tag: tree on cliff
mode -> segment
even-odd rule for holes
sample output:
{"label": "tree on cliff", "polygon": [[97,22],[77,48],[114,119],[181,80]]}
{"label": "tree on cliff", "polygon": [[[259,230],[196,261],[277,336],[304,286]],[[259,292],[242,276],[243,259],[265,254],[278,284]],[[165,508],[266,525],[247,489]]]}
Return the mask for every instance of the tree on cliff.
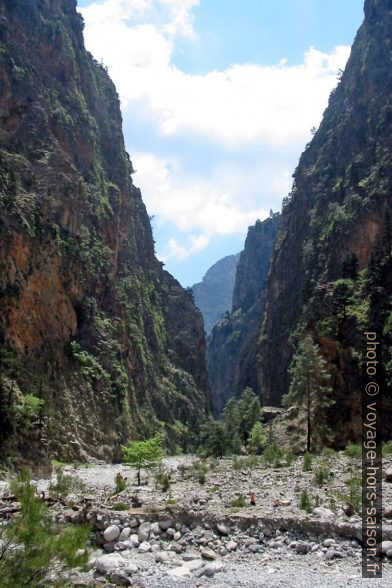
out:
{"label": "tree on cliff", "polygon": [[319,445],[328,435],[329,430],[326,421],[326,411],[334,402],[329,396],[331,389],[329,385],[330,375],[327,370],[327,364],[318,347],[308,334],[301,342],[293,359],[290,369],[291,383],[289,391],[283,398],[283,403],[285,407],[295,406],[299,409],[305,408],[307,440],[306,450],[310,452],[314,445]]}

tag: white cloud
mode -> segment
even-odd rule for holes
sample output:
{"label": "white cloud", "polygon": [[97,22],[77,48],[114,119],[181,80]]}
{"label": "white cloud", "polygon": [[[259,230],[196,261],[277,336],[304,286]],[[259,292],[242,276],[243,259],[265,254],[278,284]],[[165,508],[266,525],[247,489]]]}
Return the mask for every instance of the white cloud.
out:
{"label": "white cloud", "polygon": [[[181,177],[178,162],[173,159],[163,159],[150,154],[134,154],[133,160],[137,173],[135,182],[142,188],[143,198],[149,212],[164,220],[174,222],[181,231],[202,231],[207,237],[213,234],[222,235],[227,235],[244,232],[249,225],[254,223],[257,218],[263,218],[267,217],[267,211],[258,205],[260,190],[259,185],[256,193],[244,194],[243,174],[237,174],[235,169],[228,170],[225,164],[215,171],[212,177],[204,179],[191,179]],[[195,242],[191,240],[193,247]]]}
{"label": "white cloud", "polygon": [[[86,24],[85,34],[87,46],[98,59],[102,59],[109,69],[119,91],[124,107],[136,100],[143,99],[152,109],[161,133],[171,135],[188,130],[217,139],[233,146],[246,142],[259,140],[275,145],[299,144],[305,142],[310,128],[319,124],[329,93],[336,83],[336,71],[345,66],[350,50],[349,46],[336,46],[331,53],[324,53],[312,47],[307,51],[302,64],[290,66],[285,59],[272,67],[250,64],[235,64],[223,71],[211,71],[204,75],[191,75],[182,71],[171,63],[175,35],[193,36],[192,9],[198,4],[197,0],[106,0],[100,4],[95,3],[82,11]],[[162,15],[156,8],[165,5],[169,10]],[[139,19],[140,14],[148,14],[148,22]]]}
{"label": "white cloud", "polygon": [[199,0],[158,0],[163,4],[169,6],[171,13],[171,20],[165,25],[164,30],[172,36],[180,34],[180,35],[188,37],[194,37],[195,35],[193,28],[193,20],[192,9],[199,4]]}
{"label": "white cloud", "polygon": [[117,23],[137,18],[151,10],[151,5],[150,0],[106,0],[103,2],[94,2],[87,7],[80,10],[86,20],[86,24],[90,27],[98,27],[104,25],[110,26]]}
{"label": "white cloud", "polygon": [[198,141],[206,145],[212,140],[241,154],[247,149],[252,154],[248,161],[239,157],[237,163],[217,157],[210,172],[197,175],[186,171],[180,151],[176,156],[157,156],[149,152],[131,154],[137,174],[135,181],[141,188],[149,213],[157,216],[158,222],[173,222],[177,230],[166,244],[158,243],[161,259],[184,260],[209,246],[212,237],[244,234],[249,225],[267,216],[265,202],[277,202],[288,193],[292,183],[293,151],[299,155],[301,147],[309,140],[311,127],[318,126],[330,92],[336,83],[336,72],[344,67],[350,51],[349,46],[337,46],[328,54],[309,47],[301,64],[292,65],[284,58],[274,65],[235,64],[222,71],[214,70],[202,75],[187,74],[173,64],[173,54],[178,37],[194,38],[193,12],[200,0],[98,0],[81,11],[86,22],[85,37],[87,48],[107,65],[121,97],[124,117],[136,101],[164,138],[189,133],[198,136]]}
{"label": "white cloud", "polygon": [[209,236],[201,234],[197,236],[193,234],[188,236],[186,245],[180,244],[177,239],[173,238],[169,239],[168,247],[162,253],[158,253],[158,258],[165,262],[172,259],[178,261],[182,261],[206,248],[209,244],[210,240]]}

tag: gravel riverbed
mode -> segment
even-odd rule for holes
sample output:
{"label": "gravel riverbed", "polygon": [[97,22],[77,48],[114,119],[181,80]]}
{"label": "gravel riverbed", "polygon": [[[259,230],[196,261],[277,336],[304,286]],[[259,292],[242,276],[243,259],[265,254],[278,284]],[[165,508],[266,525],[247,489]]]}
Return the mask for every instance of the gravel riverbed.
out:
{"label": "gravel riverbed", "polygon": [[[87,515],[93,528],[93,541],[98,547],[91,559],[89,572],[83,574],[75,573],[70,580],[73,586],[111,587],[125,585],[141,588],[263,587],[267,588],[306,587],[392,587],[392,545],[385,544],[382,579],[370,580],[361,578],[360,518],[356,513],[345,511],[344,496],[350,481],[358,472],[359,462],[340,453],[331,459],[315,458],[311,471],[304,473],[302,458],[298,458],[287,468],[251,467],[246,460],[235,463],[229,459],[211,462],[203,485],[197,481],[196,457],[188,456],[165,458],[164,467],[172,473],[170,489],[163,493],[151,476],[143,475],[143,486],[135,486],[136,470],[122,465],[91,464],[87,467],[65,467],[66,473],[77,478],[85,484],[85,493],[94,504]],[[392,540],[390,520],[392,503],[392,484],[384,481],[384,538]],[[119,473],[127,479],[128,487],[117,496],[113,496],[114,478]],[[308,513],[300,509],[299,498],[305,488],[308,492],[312,503]],[[327,479],[321,485],[315,482],[315,470],[322,465],[328,469]],[[245,497],[245,507],[236,509],[230,504],[240,496]],[[248,496],[251,491],[256,493],[256,507],[250,507]],[[118,500],[130,508],[119,512],[115,511]],[[384,462],[384,469],[389,471],[392,461],[389,457]],[[79,513],[63,513],[64,521]],[[40,490],[47,488],[47,482],[39,481]]]}

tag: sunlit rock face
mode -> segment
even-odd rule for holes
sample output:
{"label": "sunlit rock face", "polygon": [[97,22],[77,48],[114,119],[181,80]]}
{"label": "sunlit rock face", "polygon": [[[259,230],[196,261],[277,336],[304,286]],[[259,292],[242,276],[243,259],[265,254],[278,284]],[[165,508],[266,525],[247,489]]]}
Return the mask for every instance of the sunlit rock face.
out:
{"label": "sunlit rock face", "polygon": [[[149,220],[139,191],[132,182],[133,167],[124,147],[118,95],[107,73],[84,48],[83,25],[74,0],[0,0],[0,248],[1,440],[5,451],[39,460],[40,451],[28,441],[42,436],[46,453],[67,459],[93,455],[110,459],[129,435],[151,434],[161,425],[173,444],[191,442],[209,406],[209,388],[204,356],[204,334],[202,318],[190,296],[156,259]],[[16,422],[14,406],[22,406],[27,394],[45,401],[35,419]]]}

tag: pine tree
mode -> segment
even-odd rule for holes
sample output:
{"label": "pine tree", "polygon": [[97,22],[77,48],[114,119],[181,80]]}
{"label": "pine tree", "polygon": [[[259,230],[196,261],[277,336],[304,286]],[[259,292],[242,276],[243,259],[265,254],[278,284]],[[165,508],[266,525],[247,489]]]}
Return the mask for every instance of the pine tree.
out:
{"label": "pine tree", "polygon": [[227,450],[227,444],[226,429],[223,421],[216,421],[211,417],[201,426],[201,440],[203,449],[207,455],[215,457],[223,457]]}
{"label": "pine tree", "polygon": [[254,424],[249,436],[248,447],[251,453],[258,454],[262,453],[267,443],[267,437],[263,429],[262,425],[260,421],[259,421]]}
{"label": "pine tree", "polygon": [[227,452],[235,454],[239,454],[241,450],[241,439],[240,435],[241,419],[240,409],[238,404],[238,400],[232,397],[227,402],[223,412],[223,418],[225,430],[225,436],[227,440]]}
{"label": "pine tree", "polygon": [[326,421],[326,410],[334,403],[329,396],[331,391],[329,384],[330,376],[327,370],[327,364],[318,347],[308,334],[299,345],[297,352],[294,357],[290,368],[291,382],[289,391],[283,398],[283,402],[286,407],[294,405],[300,408],[305,407],[307,439],[306,449],[309,453],[313,449],[313,445],[321,445],[322,440],[328,436],[329,430]]}
{"label": "pine tree", "polygon": [[[89,526],[67,526],[57,524],[53,518],[53,514],[39,496],[27,473],[23,472],[11,483],[11,490],[16,496],[20,506],[20,512],[11,522],[0,525],[0,584],[2,588],[16,588],[24,586],[31,588],[39,588],[45,586],[63,586],[68,585],[65,576],[68,570],[85,565],[88,559],[87,543],[90,530]],[[57,579],[56,583],[48,581],[48,576],[51,572]]]}
{"label": "pine tree", "polygon": [[247,386],[243,391],[238,401],[238,407],[241,419],[240,428],[240,435],[245,444],[247,442],[251,431],[256,422],[261,421],[261,407],[259,399],[251,388]]}

